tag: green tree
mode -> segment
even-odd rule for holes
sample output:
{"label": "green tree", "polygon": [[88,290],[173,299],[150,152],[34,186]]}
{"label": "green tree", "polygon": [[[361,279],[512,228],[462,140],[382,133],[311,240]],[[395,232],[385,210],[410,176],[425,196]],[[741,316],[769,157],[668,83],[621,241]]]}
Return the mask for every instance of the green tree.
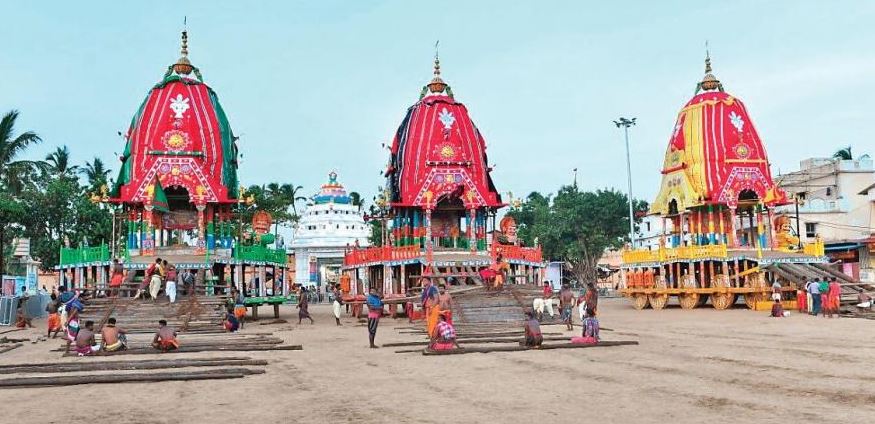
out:
{"label": "green tree", "polygon": [[0,276],[5,270],[7,249],[6,242],[13,225],[26,215],[25,210],[17,198],[34,172],[41,167],[39,162],[19,159],[30,145],[41,143],[41,138],[32,131],[26,131],[15,136],[15,124],[20,112],[16,110],[10,110],[0,120]]}
{"label": "green tree", "polygon": [[67,146],[59,147],[53,152],[46,156],[45,161],[48,165],[48,171],[56,175],[56,176],[65,177],[70,175],[78,171],[78,167],[70,164],[70,152]]}
{"label": "green tree", "polygon": [[6,113],[0,121],[0,189],[8,190],[13,194],[19,194],[24,186],[26,176],[30,175],[41,166],[40,162],[18,159],[29,146],[40,143],[42,139],[32,131],[27,131],[15,136],[15,124],[19,114],[18,110],[13,110]]}
{"label": "green tree", "polygon": [[8,263],[8,259],[11,255],[12,246],[10,243],[8,250],[5,242],[8,231],[13,224],[20,221],[25,214],[25,210],[18,200],[8,194],[4,191],[0,191],[0,276],[5,272],[5,264]]}
{"label": "green tree", "polygon": [[833,158],[841,160],[853,160],[853,157],[852,150],[851,146],[849,146],[839,150],[834,153]]}
{"label": "green tree", "polygon": [[[508,212],[517,221],[519,234],[527,244],[532,243],[537,239],[546,257],[553,260],[561,260],[580,282],[594,281],[596,277],[598,261],[606,249],[620,247],[628,241],[629,222],[627,196],[621,192],[611,189],[591,191],[581,191],[574,185],[561,187],[555,197],[545,196],[537,192],[530,194],[519,208]],[[638,212],[647,210],[646,202],[634,201],[634,207]]]}
{"label": "green tree", "polygon": [[363,203],[362,198],[360,193],[354,191],[349,193],[350,200],[352,205],[357,207],[360,212],[363,207]]}
{"label": "green tree", "polygon": [[111,170],[106,167],[100,158],[94,157],[91,163],[86,162],[84,167],[78,170],[84,176],[85,176],[88,183],[88,187],[91,192],[98,192],[103,185],[108,185],[108,180]]}

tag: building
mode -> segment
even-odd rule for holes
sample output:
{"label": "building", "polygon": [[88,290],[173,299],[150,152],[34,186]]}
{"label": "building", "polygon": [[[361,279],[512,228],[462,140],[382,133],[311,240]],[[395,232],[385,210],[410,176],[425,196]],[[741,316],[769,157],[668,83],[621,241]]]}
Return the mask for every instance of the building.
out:
{"label": "building", "polygon": [[300,285],[317,286],[325,286],[338,281],[345,252],[351,246],[367,246],[370,229],[364,220],[360,205],[355,205],[345,189],[337,180],[337,174],[333,171],[329,175],[329,181],[321,186],[321,190],[311,198],[312,202],[308,206],[297,225],[291,248],[294,252],[295,270],[295,283]]}
{"label": "building", "polygon": [[783,207],[781,211],[795,218],[798,202],[798,225],[794,224],[794,229],[798,228],[799,237],[804,242],[820,237],[824,242],[827,256],[833,261],[841,261],[843,272],[857,279],[870,282],[875,281],[875,253],[875,241],[872,236],[875,232],[875,170],[871,157],[864,155],[856,159],[846,160],[835,158],[812,158],[800,161],[800,170],[778,176],[777,180],[782,189],[794,200],[794,204]]}

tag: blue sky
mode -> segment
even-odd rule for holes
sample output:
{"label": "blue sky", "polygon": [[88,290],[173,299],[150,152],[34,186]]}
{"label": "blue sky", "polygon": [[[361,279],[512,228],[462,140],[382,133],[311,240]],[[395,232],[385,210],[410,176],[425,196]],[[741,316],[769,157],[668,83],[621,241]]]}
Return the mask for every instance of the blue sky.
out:
{"label": "blue sky", "polygon": [[0,38],[5,41],[0,58],[0,111],[20,109],[19,130],[33,129],[46,141],[30,154],[37,158],[66,143],[79,164],[98,154],[116,172],[123,141],[115,133],[124,130],[148,90],[178,56],[183,16],[188,15],[191,59],[218,94],[244,151],[240,175],[245,185],[279,181],[303,185],[308,196],[317,190],[329,171],[336,168],[343,183],[371,198],[388,155],[383,149],[431,73],[434,41],[440,39],[443,74],[486,138],[498,189],[520,196],[534,190],[550,192],[572,180],[572,168],[579,168],[579,184],[586,188],[615,187],[625,189],[625,156],[621,135],[611,122],[620,116],[637,117],[638,125],[632,129],[634,195],[651,201],[657,189],[662,158],[677,111],[690,97],[703,72],[704,41],[709,39],[714,72],[728,90],[745,102],[769,153],[774,172],[793,170],[804,157],[827,155],[850,143],[858,153],[875,153],[875,100],[871,94],[875,88],[875,2],[801,1],[670,2],[354,1],[296,2],[4,2]]}

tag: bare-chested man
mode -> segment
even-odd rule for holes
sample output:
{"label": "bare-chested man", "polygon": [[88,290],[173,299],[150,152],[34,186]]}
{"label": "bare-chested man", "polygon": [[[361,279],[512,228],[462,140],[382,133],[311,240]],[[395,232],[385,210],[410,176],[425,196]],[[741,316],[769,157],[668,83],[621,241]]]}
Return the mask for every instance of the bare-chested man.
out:
{"label": "bare-chested man", "polygon": [[157,349],[166,352],[172,350],[178,349],[179,345],[178,341],[176,339],[177,333],[172,329],[167,326],[167,322],[164,320],[159,320],[159,328],[153,339],[152,346]]}
{"label": "bare-chested man", "polygon": [[452,298],[445,285],[442,285],[440,288],[438,298],[439,307],[445,317],[447,321],[451,326],[453,322],[452,317],[452,307],[454,306],[454,302]]}
{"label": "bare-chested man", "polygon": [[560,305],[561,315],[563,321],[566,325],[568,330],[572,330],[572,318],[573,298],[573,294],[568,284],[564,284],[559,294]]}
{"label": "bare-chested man", "polygon": [[101,330],[102,340],[102,347],[105,352],[112,352],[126,349],[126,331],[116,326],[116,319],[112,317],[108,319],[106,326]]}
{"label": "bare-chested man", "polygon": [[96,343],[94,329],[93,330],[94,322],[89,320],[85,322],[85,326],[78,331],[75,341],[75,350],[79,356],[85,356],[94,354],[100,351],[100,346]]}

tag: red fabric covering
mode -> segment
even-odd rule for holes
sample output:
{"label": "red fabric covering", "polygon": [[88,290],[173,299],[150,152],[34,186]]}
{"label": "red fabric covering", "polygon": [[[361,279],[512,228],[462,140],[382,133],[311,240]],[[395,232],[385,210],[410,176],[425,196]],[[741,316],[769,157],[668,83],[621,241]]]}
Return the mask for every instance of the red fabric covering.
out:
{"label": "red fabric covering", "polygon": [[683,158],[674,166],[667,161],[663,170],[664,175],[683,168],[703,198],[712,203],[720,203],[732,206],[737,204],[739,194],[744,190],[751,190],[769,206],[788,203],[786,194],[774,184],[769,167],[768,158],[762,142],[744,105],[740,100],[727,93],[718,91],[707,91],[694,96],[679,113],[668,147],[667,158],[679,154]]}
{"label": "red fabric covering", "polygon": [[461,199],[467,208],[488,206],[493,207],[502,206],[500,196],[489,177],[485,141],[472,121],[465,106],[450,97],[442,95],[429,95],[410,107],[404,120],[398,129],[392,145],[391,163],[386,175],[390,178],[393,195],[392,203],[396,206],[419,206],[436,203],[442,195],[452,195]]}
{"label": "red fabric covering", "polygon": [[597,344],[598,340],[593,337],[584,337],[576,336],[571,338],[571,343],[576,344]]}
{"label": "red fabric covering", "polygon": [[[223,149],[219,122],[206,85],[195,80],[185,79],[157,86],[151,90],[128,132],[131,148],[132,165],[130,182],[121,187],[118,200],[128,202],[142,202],[146,197],[146,187],[158,179],[162,187],[181,186],[186,188],[191,198],[201,194],[205,202],[237,202],[228,198],[226,187],[222,184],[223,162]],[[167,155],[149,152],[173,152]]]}

